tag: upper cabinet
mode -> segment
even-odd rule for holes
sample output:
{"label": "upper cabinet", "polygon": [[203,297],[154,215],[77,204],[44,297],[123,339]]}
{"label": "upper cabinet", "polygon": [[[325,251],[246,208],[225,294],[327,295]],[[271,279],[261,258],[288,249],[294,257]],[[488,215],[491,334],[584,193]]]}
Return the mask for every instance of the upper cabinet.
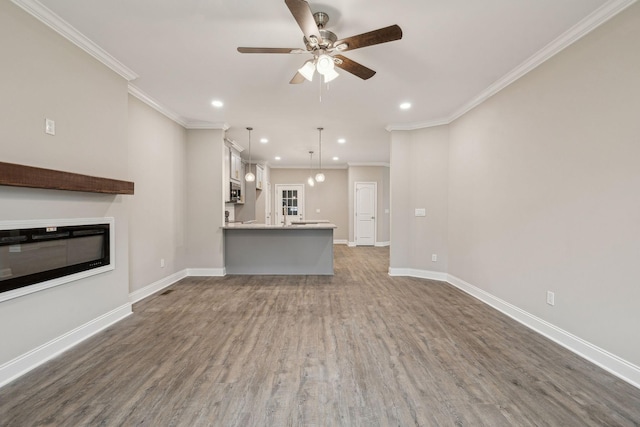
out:
{"label": "upper cabinet", "polygon": [[235,150],[231,149],[230,174],[230,180],[239,183],[243,180],[244,173],[243,175],[243,167],[242,160],[239,154]]}
{"label": "upper cabinet", "polygon": [[256,164],[256,189],[258,190],[262,190],[263,188],[265,174],[264,173],[264,168],[261,164]]}

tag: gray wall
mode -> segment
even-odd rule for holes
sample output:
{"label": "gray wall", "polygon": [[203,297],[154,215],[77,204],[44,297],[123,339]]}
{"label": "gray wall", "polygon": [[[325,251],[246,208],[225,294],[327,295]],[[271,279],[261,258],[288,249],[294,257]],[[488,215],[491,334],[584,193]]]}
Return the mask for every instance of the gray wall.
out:
{"label": "gray wall", "polygon": [[189,268],[224,269],[223,233],[220,228],[224,223],[223,184],[227,181],[223,179],[224,141],[224,132],[220,130],[187,130],[187,172],[186,176],[187,192],[187,258],[186,263]]}
{"label": "gray wall", "polygon": [[[186,268],[185,258],[186,244],[186,132],[184,128],[133,96],[129,96],[128,113],[128,130],[130,177],[135,183],[135,196],[131,202],[129,259],[130,267],[130,291],[135,291]],[[160,264],[161,259],[166,260],[164,269]]]}
{"label": "gray wall", "polygon": [[[272,187],[272,203],[276,203],[275,186],[279,184],[305,184],[305,204],[306,210],[305,219],[309,220],[318,219],[325,219],[335,224],[338,228],[334,230],[334,240],[347,240],[348,232],[348,219],[347,170],[341,169],[322,169],[327,179],[322,184],[316,183],[315,187],[309,187],[306,182],[310,173],[308,169],[288,169],[271,167],[270,172],[270,179]],[[320,208],[320,213],[315,212]]]}
{"label": "gray wall", "polygon": [[[11,162],[110,178],[129,180],[127,136],[127,81],[52,31],[8,1],[1,1],[0,6],[0,51],[3,57],[0,76],[0,161]],[[0,186],[0,220],[75,218],[114,216],[116,232],[116,269],[90,277],[0,303],[0,365],[107,313],[128,305],[128,208],[133,196],[118,196],[76,192],[5,187]],[[55,119],[56,136],[44,134],[44,118]]]}
{"label": "gray wall", "polygon": [[[448,252],[447,233],[448,207],[448,184],[449,130],[447,125],[410,132],[393,132],[391,144],[391,203],[392,207],[390,265],[392,269],[409,268],[442,273],[447,271]],[[415,217],[415,208],[425,209],[426,217]],[[437,255],[437,262],[432,261],[432,254]]]}
{"label": "gray wall", "polygon": [[[640,348],[636,338],[640,321],[640,271],[638,267],[640,258],[640,4],[636,4],[451,125],[450,239],[450,273],[631,362],[640,365]],[[555,292],[556,304],[553,308],[545,303],[547,289]]]}
{"label": "gray wall", "polygon": [[[392,222],[391,267],[433,270],[416,253],[431,253],[433,241],[447,235],[445,272],[638,366],[640,362],[640,349],[635,338],[640,320],[640,270],[637,266],[640,252],[640,139],[640,119],[640,3],[631,7],[448,126],[417,131],[392,133]],[[419,205],[427,207],[427,223],[430,219],[430,204],[440,213],[446,212],[447,222],[422,231],[411,211]],[[555,306],[546,305],[546,291],[555,291]],[[448,172],[432,163],[437,158],[448,167]],[[421,188],[436,181],[443,188]]]}

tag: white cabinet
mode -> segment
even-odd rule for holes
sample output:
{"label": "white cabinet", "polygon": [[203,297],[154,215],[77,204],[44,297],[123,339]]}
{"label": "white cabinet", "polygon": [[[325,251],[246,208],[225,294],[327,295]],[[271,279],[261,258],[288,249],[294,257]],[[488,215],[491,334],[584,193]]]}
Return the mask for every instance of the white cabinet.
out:
{"label": "white cabinet", "polygon": [[241,187],[241,193],[240,200],[237,202],[240,204],[244,204],[246,200],[247,196],[247,186],[244,178],[245,176],[245,164],[239,156],[238,157],[238,166],[240,179],[239,179]]}
{"label": "white cabinet", "polygon": [[229,147],[225,145],[224,150],[223,172],[224,180],[224,203],[230,201],[230,161],[231,163],[230,153],[231,151]]}
{"label": "white cabinet", "polygon": [[264,169],[262,165],[258,164],[256,164],[256,188],[257,190],[261,190],[263,189],[264,181]]}
{"label": "white cabinet", "polygon": [[243,179],[243,167],[242,160],[239,154],[233,150],[231,150],[230,174],[230,179],[235,182],[240,183]]}

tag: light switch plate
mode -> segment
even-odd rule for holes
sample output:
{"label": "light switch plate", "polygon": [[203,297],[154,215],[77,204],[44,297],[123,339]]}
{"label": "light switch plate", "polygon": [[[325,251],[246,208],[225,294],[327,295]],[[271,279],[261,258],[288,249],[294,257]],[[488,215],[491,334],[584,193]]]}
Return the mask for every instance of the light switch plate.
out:
{"label": "light switch plate", "polygon": [[51,119],[46,118],[45,121],[45,133],[51,135],[55,135],[55,121]]}
{"label": "light switch plate", "polygon": [[426,209],[424,208],[416,208],[415,211],[415,216],[418,217],[425,217],[426,215]]}

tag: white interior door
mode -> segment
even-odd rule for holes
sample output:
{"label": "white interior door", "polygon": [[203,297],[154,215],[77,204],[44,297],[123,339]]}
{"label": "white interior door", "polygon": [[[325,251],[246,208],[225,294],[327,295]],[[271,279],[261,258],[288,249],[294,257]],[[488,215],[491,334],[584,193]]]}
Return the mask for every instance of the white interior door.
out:
{"label": "white interior door", "polygon": [[356,197],[355,198],[355,241],[357,246],[372,246],[375,244],[376,222],[376,205],[377,183],[373,182],[357,182],[355,190]]}
{"label": "white interior door", "polygon": [[304,219],[304,184],[289,184],[291,185],[276,184],[276,212],[277,224],[289,224],[293,221],[300,221]]}

